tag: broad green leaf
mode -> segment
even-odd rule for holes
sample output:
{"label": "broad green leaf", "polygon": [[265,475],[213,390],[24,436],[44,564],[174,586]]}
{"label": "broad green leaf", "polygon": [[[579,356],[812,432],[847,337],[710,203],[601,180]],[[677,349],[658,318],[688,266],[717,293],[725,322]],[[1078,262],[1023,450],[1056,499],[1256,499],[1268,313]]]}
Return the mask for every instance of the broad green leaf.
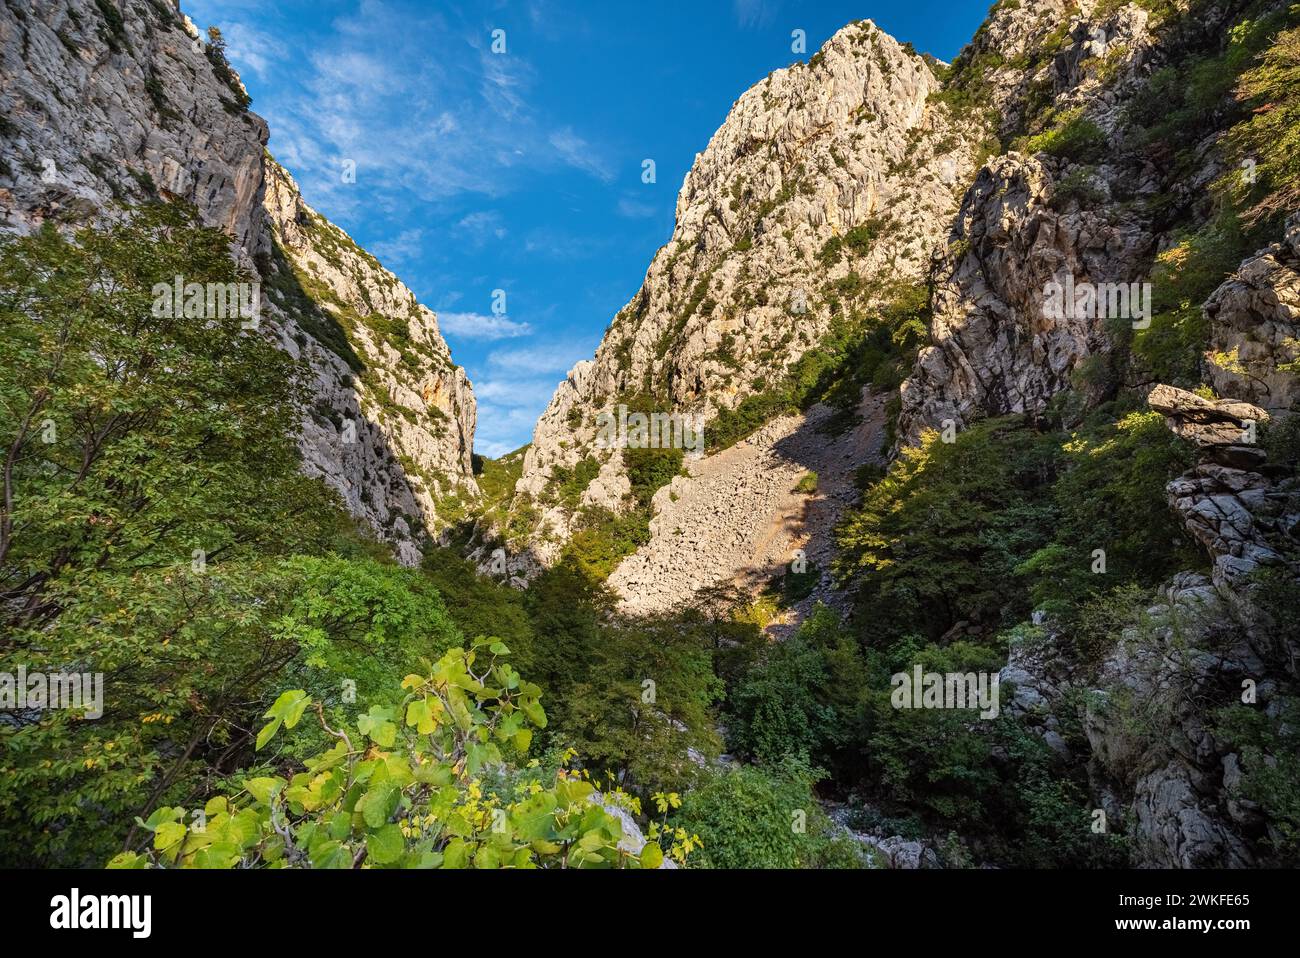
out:
{"label": "broad green leaf", "polygon": [[169,860],[174,860],[179,848],[179,844],[186,834],[186,829],[184,825],[176,822],[166,822],[159,825],[155,832],[153,845],[155,849],[162,851]]}
{"label": "broad green leaf", "polygon": [[400,800],[400,791],[391,781],[384,781],[376,784],[369,789],[360,804],[363,817],[367,825],[372,828],[377,828],[385,824],[396,809]]}
{"label": "broad green leaf", "polygon": [[269,805],[273,794],[286,784],[283,778],[276,777],[260,777],[245,780],[243,785],[258,804]]}
{"label": "broad green leaf", "polygon": [[430,698],[425,698],[411,702],[408,706],[406,716],[406,723],[408,727],[414,726],[420,734],[430,734],[435,731],[437,727],[430,704]]}
{"label": "broad green leaf", "polygon": [[278,716],[260,730],[256,738],[255,747],[255,751],[260,751],[274,736],[279,729],[282,721]]}
{"label": "broad green leaf", "polygon": [[460,838],[453,838],[442,852],[444,856],[441,867],[445,869],[460,869],[465,868],[468,862],[468,850],[464,841]]}
{"label": "broad green leaf", "polygon": [[387,824],[367,834],[366,841],[369,859],[379,864],[390,864],[397,861],[401,857],[404,847],[404,838],[399,827],[395,824]]}

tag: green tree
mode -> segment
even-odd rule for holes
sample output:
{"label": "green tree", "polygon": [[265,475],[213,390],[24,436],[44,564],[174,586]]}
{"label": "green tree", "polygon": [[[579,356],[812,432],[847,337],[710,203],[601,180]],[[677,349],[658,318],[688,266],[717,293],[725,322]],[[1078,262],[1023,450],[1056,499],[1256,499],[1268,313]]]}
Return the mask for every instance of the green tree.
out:
{"label": "green tree", "polygon": [[789,755],[836,768],[848,777],[860,762],[854,747],[864,741],[865,698],[868,686],[866,665],[855,638],[843,627],[835,611],[819,607],[791,638],[768,645],[761,661],[742,678],[730,699],[727,718],[730,744],[739,754],[772,764]]}
{"label": "green tree", "polygon": [[687,793],[670,824],[699,839],[703,850],[697,864],[711,868],[778,869],[825,867],[865,867],[865,857],[849,838],[836,838],[833,827],[813,796],[812,787],[823,774],[794,759],[769,767],[746,766],[716,771],[699,787]]}
{"label": "green tree", "polygon": [[1047,540],[1052,516],[1047,494],[1054,473],[1058,436],[1038,434],[1023,418],[1009,417],[973,425],[958,433],[953,443],[942,442],[937,433],[928,432],[919,446],[904,449],[884,477],[866,491],[861,505],[846,516],[836,532],[841,552],[834,567],[842,579],[859,581],[863,605],[890,609],[890,616],[872,615],[867,625],[868,638],[886,639],[915,632],[936,640],[960,620],[993,625],[1026,612],[1024,600],[1007,591],[1015,567]]}
{"label": "green tree", "polygon": [[[1036,607],[1068,616],[1077,605],[1095,593],[1127,584],[1153,585],[1173,572],[1197,561],[1180,523],[1168,506],[1166,484],[1191,464],[1188,446],[1167,428],[1160,413],[1132,412],[1113,423],[1101,412],[1102,423],[1079,430],[1062,445],[1061,473],[1051,489],[1057,517],[1050,542],[1017,567],[1017,573],[1031,577],[1031,593]],[[1105,574],[1095,573],[1093,553],[1098,549],[1105,550]]]}
{"label": "green tree", "polygon": [[[370,548],[356,539],[351,524],[325,486],[298,473],[296,366],[265,332],[245,327],[239,314],[189,317],[154,309],[156,284],[247,282],[231,260],[228,236],[200,225],[192,207],[159,205],[138,209],[106,229],[83,229],[70,239],[50,230],[0,243],[0,446],[4,455],[0,512],[0,671],[103,673],[104,716],[85,721],[83,709],[49,709],[0,724],[0,846],[31,864],[83,864],[101,859],[117,823],[163,797],[184,798],[213,770],[234,768],[248,752],[247,718],[263,708],[268,679],[287,667],[318,668],[342,654],[325,648],[330,637],[355,650],[390,641],[408,625],[438,635],[436,596],[363,561]],[[291,560],[293,552],[326,553],[336,548],[357,561]]]}

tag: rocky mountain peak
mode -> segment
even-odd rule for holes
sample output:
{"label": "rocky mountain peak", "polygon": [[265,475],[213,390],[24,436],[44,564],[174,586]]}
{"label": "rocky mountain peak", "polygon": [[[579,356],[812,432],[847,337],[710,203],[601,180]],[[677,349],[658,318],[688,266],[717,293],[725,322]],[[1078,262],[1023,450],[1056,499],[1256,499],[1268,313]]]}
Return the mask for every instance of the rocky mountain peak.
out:
{"label": "rocky mountain peak", "polygon": [[595,421],[599,411],[630,400],[633,406],[686,411],[706,419],[773,385],[851,309],[888,298],[891,287],[923,276],[964,191],[982,134],[979,123],[957,118],[932,96],[942,88],[930,62],[865,20],[839,30],[808,62],[775,71],[740,97],[689,171],[678,195],[676,224],[671,240],[655,255],[640,291],[614,319],[592,361],[578,364],[560,387],[538,423],[518,487],[517,508],[539,510],[529,546],[532,561],[550,562],[569,535],[575,511],[548,502],[554,475],[594,456],[600,472],[583,493],[579,506],[619,510],[629,488],[620,456],[595,448]]}

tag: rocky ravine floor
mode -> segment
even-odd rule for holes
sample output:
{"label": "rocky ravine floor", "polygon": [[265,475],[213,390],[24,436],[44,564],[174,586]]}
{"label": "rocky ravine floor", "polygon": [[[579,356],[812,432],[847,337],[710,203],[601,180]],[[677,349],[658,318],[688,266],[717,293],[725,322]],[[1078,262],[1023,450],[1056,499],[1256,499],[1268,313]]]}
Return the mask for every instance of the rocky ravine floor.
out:
{"label": "rocky ravine floor", "polygon": [[[821,570],[821,580],[813,593],[793,607],[771,630],[780,635],[794,626],[820,601],[836,607],[843,603],[830,582],[834,525],[857,497],[855,471],[865,462],[883,462],[880,449],[885,419],[885,397],[863,393],[859,425],[836,436],[820,430],[834,412],[821,404],[803,414],[782,416],[737,445],[710,456],[687,462],[688,476],[679,476],[655,495],[650,542],[620,564],[608,581],[620,597],[621,610],[631,613],[660,613],[690,600],[702,588],[732,584],[756,594],[803,550],[810,566]],[[796,493],[795,487],[809,470],[819,475],[815,494]]]}

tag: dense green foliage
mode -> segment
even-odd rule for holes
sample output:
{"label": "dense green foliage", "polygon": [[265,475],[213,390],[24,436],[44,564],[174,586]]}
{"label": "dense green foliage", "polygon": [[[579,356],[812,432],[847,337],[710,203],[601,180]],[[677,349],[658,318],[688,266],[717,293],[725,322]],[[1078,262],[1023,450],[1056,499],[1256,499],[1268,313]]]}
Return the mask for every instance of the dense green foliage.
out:
{"label": "dense green foliage", "polygon": [[690,612],[667,619],[615,617],[612,595],[577,563],[565,562],[540,574],[523,593],[476,575],[471,564],[443,551],[429,556],[424,568],[448,598],[450,613],[466,636],[495,635],[505,639],[521,669],[548,691],[550,722],[539,741],[552,748],[573,748],[597,776],[613,775],[620,783],[640,791],[682,788],[698,773],[687,752],[716,756],[720,745],[711,727],[710,708],[722,695],[723,676],[740,649],[756,641],[751,629]]}
{"label": "dense green foliage", "polygon": [[[485,639],[444,654],[426,674],[409,674],[400,684],[405,693],[395,707],[372,707],[352,724],[331,726],[317,707],[321,727],[333,744],[305,760],[303,769],[287,778],[270,770],[241,779],[237,792],[208,798],[196,823],[183,808],[161,807],[144,824],[154,837],[148,853],[123,852],[112,860],[115,868],[145,867],[148,863],[201,868],[272,867],[354,868],[358,866],[408,868],[658,867],[665,855],[659,843],[648,843],[634,855],[620,845],[623,825],[598,802],[594,785],[561,770],[543,784],[544,771],[519,771],[502,763],[505,756],[527,753],[534,729],[547,725],[538,687],[522,678],[504,659],[509,650],[499,641]],[[316,702],[301,689],[278,696],[256,741],[260,751],[283,728],[293,728]]]}
{"label": "dense green foliage", "polygon": [[[125,846],[130,864],[153,832],[153,860],[210,866],[245,864],[534,863],[555,853],[567,863],[626,863],[614,821],[585,802],[590,772],[638,790],[624,799],[635,812],[656,787],[688,784],[718,747],[709,712],[755,640],[754,629],[700,615],[665,621],[617,620],[603,585],[570,562],[551,570],[526,593],[504,588],[445,553],[418,571],[400,568],[360,535],[322,484],[302,476],[292,433],[300,415],[295,366],[259,329],[243,329],[238,318],[189,321],[152,315],[152,286],[181,274],[189,282],[242,282],[223,233],[199,226],[190,208],[160,204],[135,211],[122,224],[65,238],[50,230],[0,246],[0,308],[4,317],[5,498],[0,520],[5,621],[0,670],[103,672],[104,715],[85,719],[87,708],[52,708],[0,725],[0,830],[6,863],[95,864]],[[579,772],[517,771],[493,786],[496,802],[524,816],[509,841],[446,832],[485,810],[481,763],[496,764],[491,748],[455,773],[445,793],[423,778],[416,742],[389,756],[331,749],[340,732],[382,748],[412,704],[399,676],[422,672],[421,689],[455,717],[461,708],[444,677],[457,669],[465,636],[495,636],[484,656],[509,643],[556,694],[550,722],[532,719],[540,686],[521,684],[536,745],[502,698],[478,693],[472,728],[506,729],[516,751],[578,745],[590,753]],[[391,822],[368,822],[357,794],[380,784],[432,806],[443,831],[411,818],[401,849]],[[646,499],[681,466],[680,452],[633,457],[637,498]],[[319,718],[289,740],[256,735],[256,715],[296,719],[310,700]],[[457,724],[428,738],[434,748],[475,752],[482,741]],[[669,854],[683,857],[693,840],[659,824]],[[552,828],[523,806],[551,800]],[[195,833],[190,817],[205,807],[212,829]],[[518,679],[510,668],[493,669],[505,686]],[[305,762],[309,772],[277,776]],[[291,818],[294,848],[284,845]]]}
{"label": "dense green foliage", "polygon": [[687,794],[672,823],[700,839],[702,849],[695,864],[715,868],[756,868],[865,867],[866,854],[851,840],[837,836],[811,791],[820,774],[796,761],[789,761],[769,767],[744,767],[716,772],[697,788]]}
{"label": "dense green foliage", "polygon": [[819,608],[790,639],[766,646],[757,667],[747,671],[728,700],[729,743],[738,753],[769,764],[791,755],[846,773],[862,759],[851,750],[863,740],[863,699],[867,686],[866,665],[854,634],[843,628],[836,613]]}
{"label": "dense green foliage", "polygon": [[[1300,206],[1300,92],[1300,26],[1281,33],[1265,51],[1257,66],[1244,74],[1238,86],[1238,96],[1253,109],[1249,117],[1230,131],[1229,142],[1236,156],[1255,158],[1256,181],[1251,183],[1238,179],[1247,200],[1255,202],[1248,214],[1253,219],[1293,210]],[[1235,41],[1248,50],[1255,46],[1258,31],[1251,31]]]}
{"label": "dense green foliage", "polygon": [[[1012,417],[979,423],[957,434],[949,444],[931,432],[918,447],[904,450],[885,477],[867,490],[862,505],[844,520],[839,531],[841,550],[837,568],[842,577],[862,577],[862,604],[891,608],[891,618],[867,629],[883,635],[916,633],[937,640],[960,621],[994,628],[1012,625],[1035,608],[1056,608],[1127,581],[1154,583],[1187,556],[1175,546],[1180,530],[1165,506],[1165,483],[1188,465],[1188,453],[1154,413],[1133,413],[1115,423],[1103,408],[1071,435],[1055,429],[1040,431],[1022,419]],[[1094,572],[1097,548],[1106,551],[1106,573]]]}
{"label": "dense green foliage", "polygon": [[1090,120],[1083,116],[1083,109],[1074,109],[1057,117],[1049,128],[1014,145],[1016,149],[1030,153],[1043,153],[1081,163],[1088,163],[1098,159],[1106,146],[1106,138],[1103,132]]}
{"label": "dense green foliage", "polygon": [[[197,226],[191,209],[157,205],[106,231],[83,230],[71,241],[50,230],[0,246],[0,308],[6,333],[0,344],[5,489],[0,520],[1,670],[103,672],[106,686],[104,718],[83,722],[76,710],[47,710],[35,721],[1,726],[0,831],[25,838],[2,843],[42,861],[84,861],[121,836],[69,826],[91,806],[108,820],[135,812],[162,795],[184,794],[208,766],[228,767],[247,742],[242,715],[256,707],[268,676],[303,655],[299,643],[335,627],[356,628],[355,607],[310,609],[288,600],[299,586],[312,595],[350,588],[351,570],[292,560],[294,552],[366,554],[324,486],[299,474],[291,430],[296,419],[293,366],[285,354],[236,316],[201,321],[153,315],[152,287],[180,275],[199,283],[239,282],[224,234]],[[431,614],[411,611],[412,621],[427,623]]]}

